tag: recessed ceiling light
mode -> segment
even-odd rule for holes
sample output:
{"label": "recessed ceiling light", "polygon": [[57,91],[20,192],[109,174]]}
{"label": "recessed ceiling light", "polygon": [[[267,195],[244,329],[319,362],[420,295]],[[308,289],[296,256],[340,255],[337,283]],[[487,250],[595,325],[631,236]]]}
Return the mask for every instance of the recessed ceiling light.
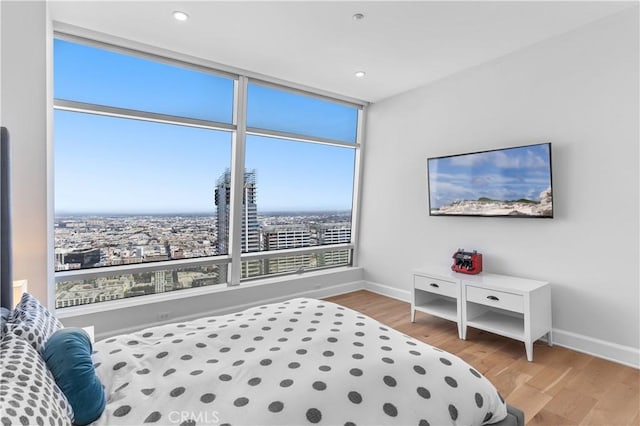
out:
{"label": "recessed ceiling light", "polygon": [[357,13],[352,16],[352,18],[353,20],[358,21],[364,19],[365,15],[361,13]]}
{"label": "recessed ceiling light", "polygon": [[357,71],[355,74],[356,77],[358,78],[362,78],[367,74],[363,71]]}
{"label": "recessed ceiling light", "polygon": [[175,19],[179,21],[186,21],[189,17],[190,16],[186,13],[181,11],[174,11],[173,14],[172,14]]}

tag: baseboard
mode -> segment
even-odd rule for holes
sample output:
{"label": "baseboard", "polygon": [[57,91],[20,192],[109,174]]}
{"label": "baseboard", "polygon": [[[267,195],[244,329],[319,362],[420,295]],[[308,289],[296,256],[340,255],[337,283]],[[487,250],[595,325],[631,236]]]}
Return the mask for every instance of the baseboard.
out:
{"label": "baseboard", "polygon": [[363,281],[364,286],[362,287],[366,290],[382,295],[386,296],[405,302],[411,302],[411,292],[407,290],[404,290],[389,286],[369,281]]}
{"label": "baseboard", "polygon": [[574,350],[578,352],[584,353],[638,369],[640,369],[640,351],[639,349],[610,342],[558,329],[553,329],[553,344],[559,346]]}
{"label": "baseboard", "polygon": [[[640,370],[640,350],[635,348],[614,343],[558,329],[553,329],[553,344],[583,353],[635,368]],[[399,289],[378,283],[368,281],[364,281],[364,289],[405,302],[411,302],[411,292],[406,290]]]}

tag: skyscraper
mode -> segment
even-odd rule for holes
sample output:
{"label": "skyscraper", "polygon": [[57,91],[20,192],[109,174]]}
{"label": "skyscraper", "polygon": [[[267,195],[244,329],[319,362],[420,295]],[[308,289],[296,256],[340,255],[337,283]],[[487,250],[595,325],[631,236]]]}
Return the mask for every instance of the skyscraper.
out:
{"label": "skyscraper", "polygon": [[[241,247],[241,252],[254,252],[260,250],[259,226],[257,218],[256,187],[256,177],[255,170],[245,170],[244,177],[242,200]],[[215,204],[217,207],[218,233],[217,248],[218,254],[228,254],[229,252],[231,197],[231,173],[227,169],[217,180],[215,192]],[[260,275],[260,271],[259,262],[243,262],[242,271],[242,276],[245,277]]]}
{"label": "skyscraper", "polygon": [[[351,242],[351,222],[341,222],[339,223],[317,223],[312,226],[316,236],[319,245],[347,243]],[[319,255],[318,262],[318,266],[342,265],[350,263],[350,257],[351,251],[347,249],[324,252]]]}
{"label": "skyscraper", "polygon": [[[261,232],[262,236],[262,250],[264,251],[306,247],[310,247],[310,233],[309,226],[304,224],[293,224],[289,225],[275,225],[263,227]],[[310,267],[312,255],[307,254],[287,256],[281,256],[270,259],[265,259],[264,264],[265,274],[270,274],[297,271],[297,270]]]}

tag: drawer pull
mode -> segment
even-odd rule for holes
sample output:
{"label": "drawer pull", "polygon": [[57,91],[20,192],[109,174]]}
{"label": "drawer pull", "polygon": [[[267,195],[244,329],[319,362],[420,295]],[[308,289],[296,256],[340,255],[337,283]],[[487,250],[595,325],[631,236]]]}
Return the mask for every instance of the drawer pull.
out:
{"label": "drawer pull", "polygon": [[487,299],[494,301],[499,301],[499,298],[495,296],[491,295],[487,296]]}
{"label": "drawer pull", "polygon": [[435,283],[430,283],[430,286],[435,288],[439,288],[439,285]]}

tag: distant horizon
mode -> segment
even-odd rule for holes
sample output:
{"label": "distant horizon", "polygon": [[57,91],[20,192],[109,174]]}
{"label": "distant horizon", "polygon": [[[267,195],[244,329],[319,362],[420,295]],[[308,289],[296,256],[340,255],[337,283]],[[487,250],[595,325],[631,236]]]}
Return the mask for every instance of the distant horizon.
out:
{"label": "distant horizon", "polygon": [[[116,217],[123,216],[201,216],[216,215],[216,212],[117,212],[55,212],[55,217],[62,216],[112,216]],[[347,209],[337,209],[326,210],[312,209],[310,210],[268,210],[262,211],[258,210],[258,215],[263,215],[267,214],[274,215],[284,215],[293,213],[316,214],[326,214],[351,213],[351,210]]]}

